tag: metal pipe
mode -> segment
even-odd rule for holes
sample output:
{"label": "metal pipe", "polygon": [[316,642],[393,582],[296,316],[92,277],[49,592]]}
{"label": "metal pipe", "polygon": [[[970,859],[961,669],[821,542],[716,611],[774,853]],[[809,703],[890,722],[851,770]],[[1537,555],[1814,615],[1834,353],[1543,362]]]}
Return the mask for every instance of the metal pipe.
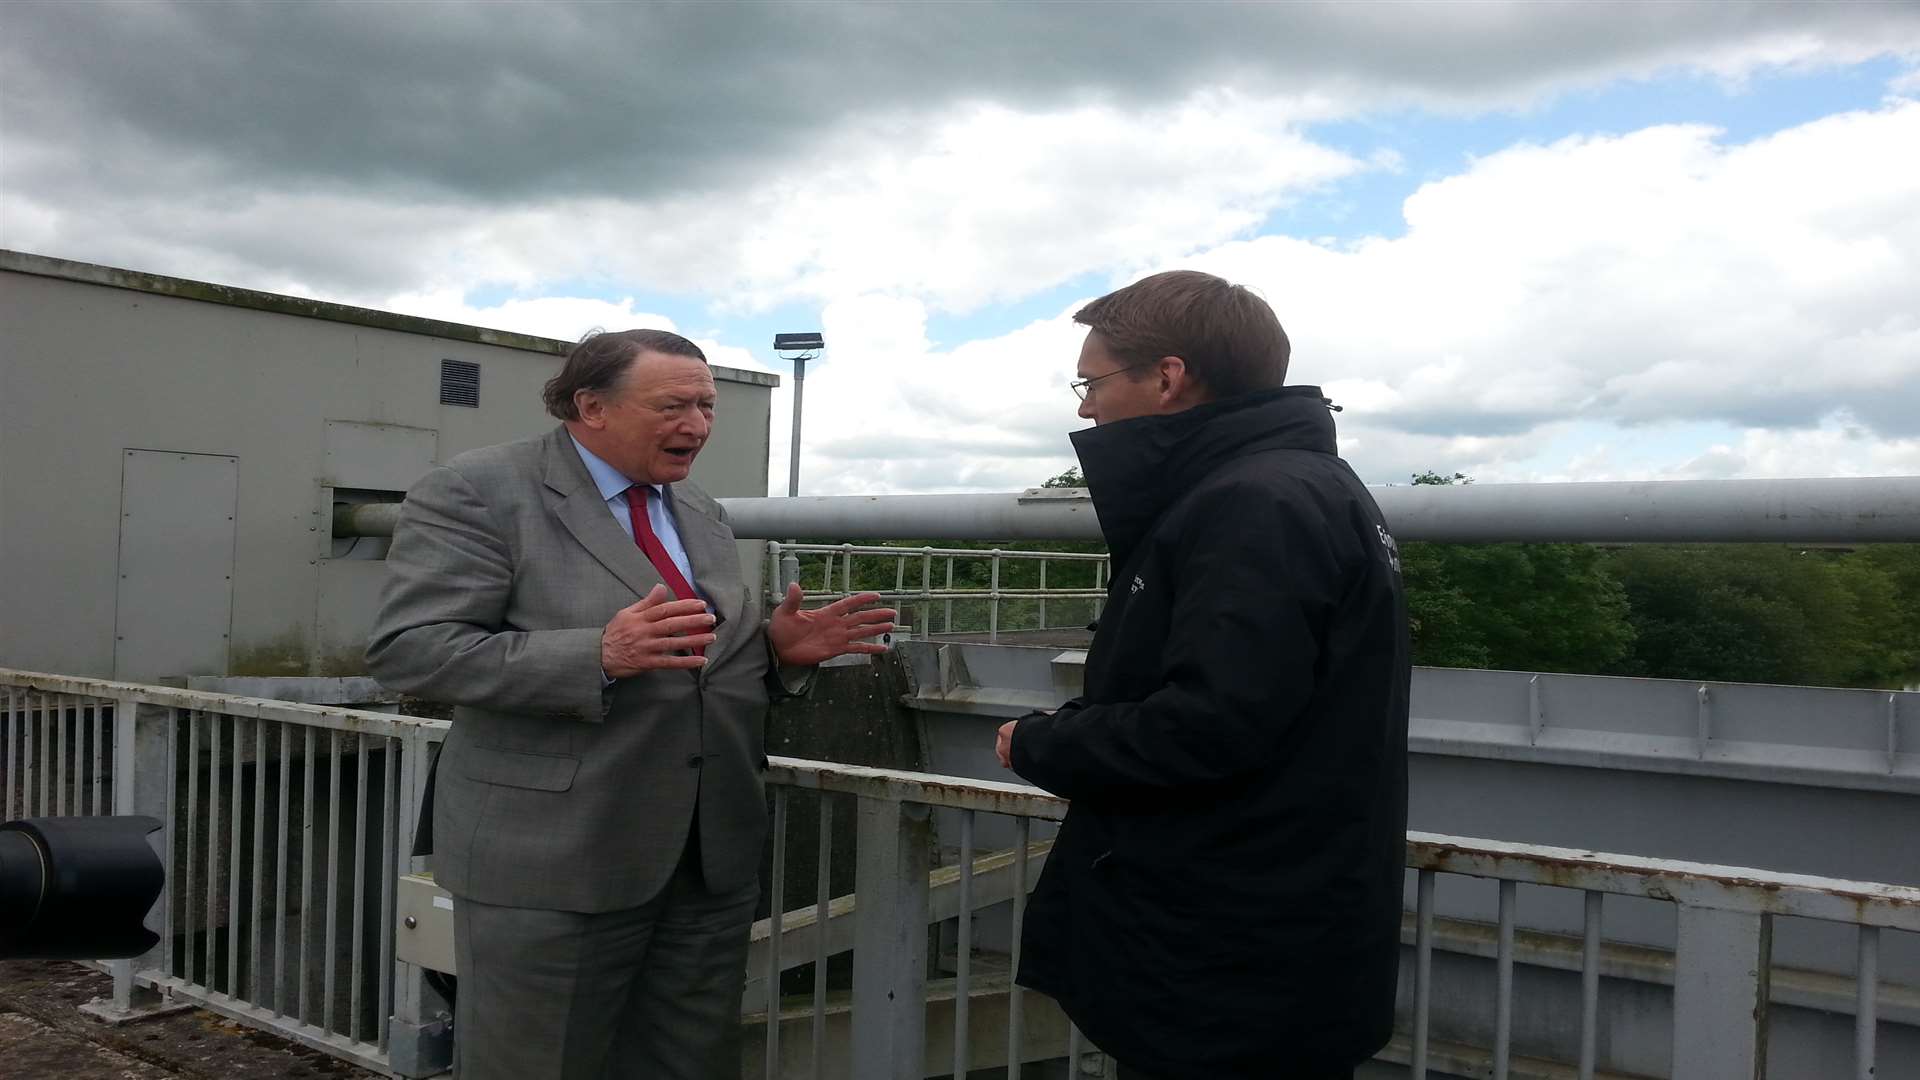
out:
{"label": "metal pipe", "polygon": [[[1847,543],[1920,541],[1920,476],[1892,477],[1378,487],[1370,489],[1397,539],[1462,542],[1786,542]],[[988,494],[750,498],[720,499],[739,538],[818,537],[1087,540],[1101,537],[1092,502],[1083,489],[1031,489],[1025,492]]]}
{"label": "metal pipe", "polygon": [[336,501],[333,506],[332,533],[335,538],[374,537],[392,537],[402,504],[386,502],[356,504]]}

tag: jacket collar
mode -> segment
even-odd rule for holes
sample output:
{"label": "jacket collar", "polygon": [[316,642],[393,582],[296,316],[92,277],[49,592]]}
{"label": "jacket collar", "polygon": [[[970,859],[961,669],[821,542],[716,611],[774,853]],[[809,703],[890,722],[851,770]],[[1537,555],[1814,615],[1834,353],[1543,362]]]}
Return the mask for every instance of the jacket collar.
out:
{"label": "jacket collar", "polygon": [[1293,449],[1336,454],[1334,421],[1318,386],[1301,385],[1243,394],[1169,415],[1140,417],[1076,431],[1071,434],[1103,533],[1116,563],[1122,563],[1166,508],[1224,462],[1261,450]]}

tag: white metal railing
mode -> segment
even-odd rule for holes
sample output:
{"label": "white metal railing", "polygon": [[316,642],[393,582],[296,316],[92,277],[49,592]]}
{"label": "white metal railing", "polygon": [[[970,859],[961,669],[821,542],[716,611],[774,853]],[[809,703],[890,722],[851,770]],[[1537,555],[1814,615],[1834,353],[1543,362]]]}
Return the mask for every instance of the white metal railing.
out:
{"label": "white metal railing", "polygon": [[[859,591],[878,592],[885,602],[910,612],[917,606],[921,636],[984,633],[989,642],[998,642],[1002,632],[1080,627],[1097,618],[1104,603],[1111,566],[1107,553],[768,542],[768,604],[777,603],[788,582],[799,582],[808,592],[808,602],[828,602]],[[1029,585],[1002,581],[1004,569],[1034,564],[1038,580]],[[986,567],[985,585],[970,585],[955,569],[972,564]],[[961,620],[956,624],[955,603],[961,604]],[[1072,583],[1059,584],[1062,570]],[[1064,609],[1068,622],[1058,622]]]}
{"label": "white metal railing", "polygon": [[164,823],[155,840],[166,871],[166,886],[147,920],[161,941],[146,957],[112,963],[115,1007],[132,1011],[145,989],[184,999],[367,1067],[387,1071],[393,1020],[420,1020],[419,972],[394,958],[394,883],[413,866],[408,851],[431,744],[444,737],[445,722],[174,689],[0,669],[0,772],[5,772],[7,817],[87,813],[148,814]]}
{"label": "white metal railing", "polygon": [[[775,805],[772,896],[784,894],[788,812],[795,789],[820,793],[816,906],[765,923],[756,931],[756,974],[775,987],[780,972],[812,961],[816,978],[810,998],[791,1008],[776,995],[766,1014],[764,1076],[895,1078],[1004,1066],[1016,1077],[1022,1061],[1067,1057],[1094,1073],[1105,1066],[1080,1058],[1093,1050],[1057,1018],[1050,1038],[1035,1039],[1019,987],[995,982],[989,998],[1004,1011],[1005,1043],[982,1055],[968,1009],[982,999],[973,982],[972,911],[1011,898],[1011,964],[1016,970],[1025,894],[1049,845],[1029,843],[1031,823],[1062,818],[1066,803],[1025,786],[776,757],[768,774]],[[1407,1064],[1416,1078],[1439,1066],[1433,1027],[1436,880],[1446,874],[1498,882],[1499,904],[1492,954],[1497,974],[1493,1044],[1464,1064],[1450,1043],[1447,1072],[1467,1067],[1504,1079],[1513,1067],[1515,933],[1520,885],[1574,891],[1583,898],[1577,1070],[1583,1079],[1597,1075],[1603,1031],[1599,1009],[1604,907],[1607,896],[1665,901],[1676,908],[1678,937],[1671,961],[1674,1077],[1748,1079],[1765,1071],[1772,918],[1785,916],[1855,927],[1853,1077],[1875,1076],[1882,931],[1920,933],[1920,888],[1416,833],[1409,836],[1406,861],[1412,876],[1410,1027],[1381,1056]],[[829,796],[852,799],[858,819],[853,896],[831,899],[827,886],[834,860]],[[926,928],[947,919],[957,920],[952,995],[928,990]],[[827,957],[852,947],[850,1040],[826,1037],[837,1008],[825,977]],[[977,859],[973,841],[978,814],[1010,816],[1015,827],[1012,849]],[[930,813],[935,807],[959,813],[958,858],[948,867],[934,868]],[[783,936],[802,931],[809,952],[796,962],[783,959]],[[786,1028],[810,1034],[805,1055],[781,1053]],[[983,869],[1012,879],[983,897],[972,894]],[[1920,988],[1887,986],[1902,1002],[1913,1002]],[[829,924],[851,919],[851,934]],[[810,1028],[775,1019],[810,1020]]]}
{"label": "white metal railing", "polygon": [[[149,987],[374,1069],[419,1076],[417,1047],[396,1046],[394,1032],[425,1027],[431,998],[417,969],[393,957],[396,876],[419,868],[407,854],[431,745],[445,736],[444,722],[0,669],[0,765],[7,817],[102,812],[154,815],[169,882],[148,921],[163,939],[151,955],[110,965],[122,1009]],[[1013,982],[1026,895],[1051,845],[1035,834],[1065,815],[1065,802],[1023,785],[778,758],[767,773],[773,805],[772,897],[786,896],[794,811],[815,814],[813,906],[780,911],[757,927],[749,975],[760,989],[744,1020],[760,1027],[754,1073],[783,1077],[919,1077],[1069,1056],[1088,1076],[1107,1066],[1046,998],[1027,998]],[[1671,960],[1674,1076],[1748,1078],[1765,1066],[1771,920],[1784,915],[1853,927],[1854,1076],[1874,1076],[1883,1000],[1910,1025],[1920,989],[1882,982],[1883,933],[1920,933],[1920,889],[1417,833],[1409,838],[1406,863],[1413,871],[1406,1031],[1383,1057],[1408,1063],[1416,1076],[1441,1065],[1507,1075],[1513,1063],[1514,964],[1539,965],[1539,934],[1515,947],[1521,887],[1548,887],[1582,896],[1579,972],[1578,1074],[1606,1068],[1599,980],[1627,964],[1603,938],[1606,897],[1662,901],[1676,908],[1678,936]],[[1497,976],[1496,1025],[1483,1057],[1464,1060],[1456,1043],[1436,1050],[1434,950],[1461,954],[1473,928],[1435,916],[1435,880],[1450,875],[1499,883],[1498,925],[1486,927]],[[1008,907],[1011,956],[979,948],[972,914],[1000,904]],[[929,977],[928,927],[952,923],[952,977]],[[811,993],[782,996],[781,975],[812,963]],[[830,957],[852,952],[850,985],[835,989]],[[990,820],[1011,835],[1010,844],[975,844]],[[833,888],[846,877],[844,833],[854,837],[851,893]],[[933,834],[936,811],[958,826],[944,847]]]}

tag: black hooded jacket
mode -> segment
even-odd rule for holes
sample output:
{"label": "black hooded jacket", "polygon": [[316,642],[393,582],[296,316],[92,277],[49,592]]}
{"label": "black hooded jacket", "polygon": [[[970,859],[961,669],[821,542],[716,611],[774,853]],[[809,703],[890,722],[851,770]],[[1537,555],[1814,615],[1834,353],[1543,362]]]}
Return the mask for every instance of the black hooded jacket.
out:
{"label": "black hooded jacket", "polygon": [[1371,496],[1336,452],[1332,419],[1317,387],[1298,386],[1244,395],[1167,416],[1135,418],[1077,432],[1073,437],[1115,568],[1086,666],[1085,694],[1052,714],[1023,717],[1011,739],[1014,770],[1072,803],[1027,909],[1018,982],[1056,998],[1091,1041],[1129,1066],[1171,1078],[1268,1077],[1357,1066],[1390,1038],[1399,952],[1405,830],[1409,644],[1397,549]]}

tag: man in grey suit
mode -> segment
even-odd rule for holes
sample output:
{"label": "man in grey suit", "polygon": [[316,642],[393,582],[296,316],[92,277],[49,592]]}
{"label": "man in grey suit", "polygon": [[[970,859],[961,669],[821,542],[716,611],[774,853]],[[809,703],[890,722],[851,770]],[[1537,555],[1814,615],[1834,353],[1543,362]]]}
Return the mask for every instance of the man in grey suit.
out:
{"label": "man in grey suit", "polygon": [[809,612],[796,585],[766,621],[753,611],[732,535],[719,504],[685,479],[712,426],[716,389],[700,348],[674,333],[640,330],[590,336],[574,349],[543,395],[561,425],[544,436],[464,453],[425,476],[407,495],[388,556],[389,576],[367,654],[372,673],[391,689],[456,705],[431,794],[433,873],[456,900],[456,1074],[464,1080],[615,1077],[738,1078],[738,1017],[764,832],[763,721],[782,666],[805,667],[847,652],[875,653],[895,614],[864,593]]}

